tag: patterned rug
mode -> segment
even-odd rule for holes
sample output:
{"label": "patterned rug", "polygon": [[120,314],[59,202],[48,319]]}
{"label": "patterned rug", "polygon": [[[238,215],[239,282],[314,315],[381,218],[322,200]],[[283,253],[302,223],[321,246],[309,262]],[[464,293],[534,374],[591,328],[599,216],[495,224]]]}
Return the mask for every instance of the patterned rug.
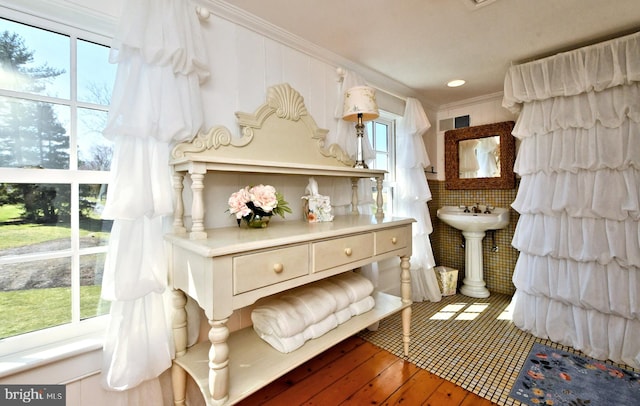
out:
{"label": "patterned rug", "polygon": [[616,367],[588,357],[584,357],[540,344],[535,343],[509,395],[527,405],[640,405],[640,373]]}

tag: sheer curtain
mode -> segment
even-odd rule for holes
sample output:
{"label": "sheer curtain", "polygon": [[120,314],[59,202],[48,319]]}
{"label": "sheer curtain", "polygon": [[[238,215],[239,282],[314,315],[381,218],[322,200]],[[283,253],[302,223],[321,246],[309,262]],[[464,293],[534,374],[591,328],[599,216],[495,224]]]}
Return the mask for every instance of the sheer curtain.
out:
{"label": "sheer curtain", "polygon": [[164,255],[163,238],[163,218],[174,211],[170,172],[168,164],[170,144],[190,137],[198,131],[204,121],[199,85],[208,75],[205,49],[194,4],[180,0],[132,0],[127,3],[111,50],[111,61],[119,64],[105,136],[114,142],[115,148],[107,199],[103,217],[114,220],[105,266],[102,291],[103,298],[112,301],[111,318],[105,338],[102,375],[104,387],[115,390],[127,390],[157,376],[170,366],[173,353],[173,343],[162,296],[167,286],[167,261]]}
{"label": "sheer curtain", "polygon": [[404,115],[399,121],[397,140],[396,179],[396,207],[395,214],[402,217],[414,217],[416,221],[413,225],[413,247],[411,261],[412,285],[412,301],[422,301],[427,300],[436,302],[441,300],[441,294],[434,271],[435,262],[429,237],[433,230],[427,204],[432,197],[424,171],[430,164],[422,136],[430,127],[430,123],[419,101],[413,98],[407,98]]}
{"label": "sheer curtain", "polygon": [[513,134],[521,140],[515,168],[522,178],[513,206],[520,214],[512,245],[521,251],[513,278],[517,291],[514,296],[514,322],[518,327],[535,335],[576,348],[595,358],[622,362],[634,367],[640,367],[640,163],[640,32],[632,35],[510,68],[505,79],[504,106],[520,113]]}

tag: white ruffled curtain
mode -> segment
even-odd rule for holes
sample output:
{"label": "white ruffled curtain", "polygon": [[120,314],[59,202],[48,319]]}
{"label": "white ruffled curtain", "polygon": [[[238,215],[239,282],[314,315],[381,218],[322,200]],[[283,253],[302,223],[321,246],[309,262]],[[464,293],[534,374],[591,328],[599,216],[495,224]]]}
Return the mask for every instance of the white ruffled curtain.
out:
{"label": "white ruffled curtain", "polygon": [[520,214],[512,245],[521,251],[513,278],[516,289],[513,321],[518,327],[537,336],[576,348],[595,358],[608,359],[640,368],[640,32],[632,35],[510,68],[505,79],[503,105],[515,112],[522,110],[512,133],[522,141],[514,169],[522,178],[513,206]]}
{"label": "white ruffled curtain", "polygon": [[420,102],[413,98],[407,98],[404,115],[399,121],[397,137],[396,160],[396,187],[395,214],[402,217],[412,217],[417,220],[413,225],[413,247],[411,261],[412,287],[412,301],[422,301],[426,300],[436,302],[441,300],[441,294],[434,271],[435,262],[429,237],[433,230],[427,203],[432,197],[424,171],[430,164],[422,136],[431,126]]}
{"label": "white ruffled curtain", "polygon": [[163,219],[174,211],[170,169],[168,165],[170,144],[190,138],[203,124],[203,112],[199,85],[208,75],[204,44],[194,5],[186,0],[132,0],[127,2],[111,51],[111,62],[119,64],[105,136],[113,141],[115,146],[106,206],[102,217],[114,220],[105,266],[101,297],[112,302],[111,317],[104,344],[102,376],[104,387],[114,390],[127,390],[158,376],[171,365],[174,349],[163,297],[167,284],[168,265],[164,253],[163,234]]}

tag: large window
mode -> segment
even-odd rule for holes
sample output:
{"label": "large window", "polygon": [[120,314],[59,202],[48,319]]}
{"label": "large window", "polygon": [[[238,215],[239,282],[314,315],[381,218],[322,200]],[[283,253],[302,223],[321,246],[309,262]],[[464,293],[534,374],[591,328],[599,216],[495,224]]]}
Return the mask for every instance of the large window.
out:
{"label": "large window", "polygon": [[104,205],[113,145],[100,134],[105,125],[116,66],[108,62],[109,47],[96,43],[95,37],[65,27],[41,29],[31,17],[28,25],[0,17],[0,340],[53,328],[78,328],[84,320],[108,313],[110,305],[99,298],[104,261],[111,223],[101,219],[101,209]]}
{"label": "large window", "polygon": [[[377,169],[386,170],[387,172],[383,186],[383,209],[386,215],[393,215],[393,193],[395,181],[395,120],[390,116],[383,113],[375,120],[366,122],[366,132],[375,154],[375,159],[372,165],[372,169]],[[374,202],[377,191],[374,185]]]}

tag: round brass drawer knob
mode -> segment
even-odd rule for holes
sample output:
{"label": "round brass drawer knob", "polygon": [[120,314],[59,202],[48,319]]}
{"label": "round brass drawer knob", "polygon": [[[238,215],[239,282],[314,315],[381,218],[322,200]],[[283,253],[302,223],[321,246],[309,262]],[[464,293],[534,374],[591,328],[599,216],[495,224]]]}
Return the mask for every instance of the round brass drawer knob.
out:
{"label": "round brass drawer knob", "polygon": [[279,273],[283,272],[284,268],[283,264],[281,263],[276,263],[275,265],[274,263],[273,269],[275,273]]}
{"label": "round brass drawer knob", "polygon": [[397,240],[398,241],[396,237],[392,237],[391,241],[393,245],[397,244]]}
{"label": "round brass drawer knob", "polygon": [[352,249],[350,248],[345,248],[344,252],[346,256],[351,256],[352,254]]}

